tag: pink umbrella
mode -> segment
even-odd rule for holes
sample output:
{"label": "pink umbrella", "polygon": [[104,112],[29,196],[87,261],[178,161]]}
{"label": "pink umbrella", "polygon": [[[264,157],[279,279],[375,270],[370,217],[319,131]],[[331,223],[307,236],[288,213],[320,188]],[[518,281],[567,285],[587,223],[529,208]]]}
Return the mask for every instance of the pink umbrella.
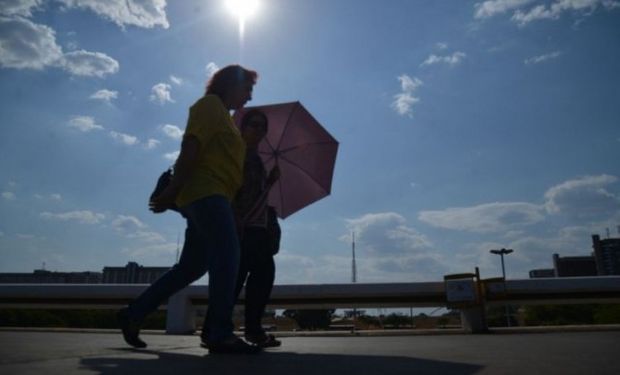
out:
{"label": "pink umbrella", "polygon": [[338,147],[338,143],[299,102],[287,103],[250,107],[236,111],[234,116],[235,122],[239,126],[243,115],[248,111],[254,109],[261,110],[269,118],[269,126],[268,133],[259,146],[259,153],[267,170],[270,171],[277,163],[281,172],[280,178],[271,189],[268,198],[268,204],[274,206],[280,218],[285,218],[316,201],[330,194],[334,167]]}

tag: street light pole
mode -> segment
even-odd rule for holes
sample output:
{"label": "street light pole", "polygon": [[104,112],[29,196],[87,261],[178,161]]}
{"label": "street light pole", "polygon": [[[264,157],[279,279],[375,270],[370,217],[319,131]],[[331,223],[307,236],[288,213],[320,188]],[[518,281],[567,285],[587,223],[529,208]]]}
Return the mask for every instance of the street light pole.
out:
{"label": "street light pole", "polygon": [[[498,250],[494,249],[490,250],[490,253],[497,255],[500,255],[501,258],[502,274],[504,282],[504,293],[506,290],[506,276],[505,272],[504,255],[506,255],[511,253],[515,250],[502,248]],[[505,304],[505,314],[508,328],[509,327],[511,326],[509,312],[508,304]]]}

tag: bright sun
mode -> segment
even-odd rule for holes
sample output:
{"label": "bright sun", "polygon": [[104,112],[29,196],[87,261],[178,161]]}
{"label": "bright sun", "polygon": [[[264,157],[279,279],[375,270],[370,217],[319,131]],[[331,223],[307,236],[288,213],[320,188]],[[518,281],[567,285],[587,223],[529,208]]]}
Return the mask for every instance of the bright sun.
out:
{"label": "bright sun", "polygon": [[240,22],[244,21],[255,13],[257,9],[259,4],[259,0],[226,0],[226,4],[228,9],[235,15],[239,18]]}

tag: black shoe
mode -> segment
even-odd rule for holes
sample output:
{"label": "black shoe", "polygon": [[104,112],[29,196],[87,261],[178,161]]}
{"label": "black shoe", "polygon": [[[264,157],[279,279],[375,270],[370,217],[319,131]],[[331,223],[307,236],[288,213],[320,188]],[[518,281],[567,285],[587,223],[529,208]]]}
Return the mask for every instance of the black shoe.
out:
{"label": "black shoe", "polygon": [[214,343],[204,342],[204,340],[201,344],[202,347],[206,347],[209,351],[210,354],[256,354],[260,353],[262,349],[255,345],[251,345],[239,338],[234,338],[233,340]]}
{"label": "black shoe", "polygon": [[276,339],[274,335],[263,333],[258,334],[246,334],[245,339],[249,342],[262,348],[267,348],[278,347],[282,345],[281,341]]}
{"label": "black shoe", "polygon": [[120,328],[121,328],[124,340],[131,346],[137,348],[146,348],[147,344],[139,338],[139,333],[140,327],[139,323],[133,320],[129,317],[129,313],[127,308],[122,308],[117,314],[117,320]]}

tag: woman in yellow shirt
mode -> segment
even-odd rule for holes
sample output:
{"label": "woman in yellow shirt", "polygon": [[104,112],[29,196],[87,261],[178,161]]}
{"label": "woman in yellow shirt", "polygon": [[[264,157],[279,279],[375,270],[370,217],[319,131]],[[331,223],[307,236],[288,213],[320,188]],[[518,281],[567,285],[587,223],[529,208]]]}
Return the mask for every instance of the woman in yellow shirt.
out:
{"label": "woman in yellow shirt", "polygon": [[208,84],[206,94],[191,107],[180,153],[175,165],[173,178],[169,186],[149,203],[150,209],[156,213],[164,212],[175,202],[187,222],[185,241],[179,262],[118,314],[119,322],[126,342],[133,347],[146,347],[146,343],[139,338],[139,327],[144,318],[170,296],[209,272],[209,306],[203,327],[203,339],[211,353],[254,353],[260,351],[258,347],[248,344],[233,334],[232,312],[235,301],[235,285],[239,263],[240,252],[231,202],[242,183],[245,145],[230,115],[230,110],[241,109],[250,98],[257,78],[257,73],[237,65],[230,65],[215,73]]}

